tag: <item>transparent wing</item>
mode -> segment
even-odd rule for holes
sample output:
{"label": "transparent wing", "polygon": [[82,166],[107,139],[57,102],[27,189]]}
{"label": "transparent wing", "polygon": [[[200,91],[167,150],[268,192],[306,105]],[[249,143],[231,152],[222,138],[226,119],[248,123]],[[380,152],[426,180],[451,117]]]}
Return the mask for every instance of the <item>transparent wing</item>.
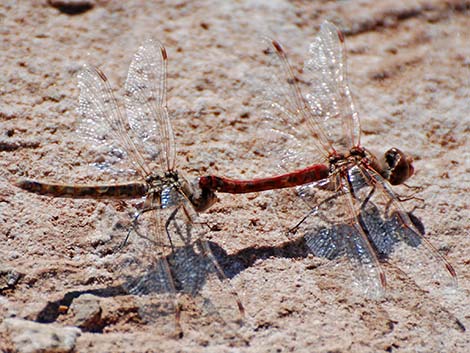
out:
{"label": "transparent wing", "polygon": [[139,310],[140,318],[145,322],[158,323],[159,330],[164,330],[171,334],[180,329],[176,284],[172,272],[168,257],[171,253],[171,246],[165,232],[165,218],[171,213],[170,209],[162,210],[160,200],[153,195],[149,195],[144,204],[138,219],[130,230],[128,241],[125,247],[120,251],[116,266],[118,269],[124,290],[131,295]]}
{"label": "transparent wing", "polygon": [[354,279],[353,285],[357,286],[370,297],[376,297],[381,295],[386,285],[385,277],[377,255],[362,226],[359,214],[355,214],[352,209],[359,207],[357,203],[351,200],[351,196],[347,193],[339,191],[339,192],[321,202],[300,224],[298,228],[305,238],[306,244],[315,256],[324,257],[332,259],[347,257],[351,265],[350,270]]}
{"label": "transparent wing", "polygon": [[261,83],[262,90],[262,94],[256,93],[262,99],[266,101],[262,104],[265,108],[265,117],[272,125],[274,129],[292,134],[301,141],[305,137],[313,147],[315,151],[314,155],[326,159],[332,148],[325,133],[322,128],[320,119],[312,114],[302,93],[301,87],[305,83],[297,77],[287,58],[286,54],[278,42],[269,38],[264,38],[267,48],[264,52],[267,56],[268,61],[265,69],[261,71],[265,77],[262,78],[265,83]]}
{"label": "transparent wing", "polygon": [[[176,328],[180,330],[180,308],[181,300],[192,302],[199,304],[192,312],[201,311],[194,320],[199,320],[199,316],[208,315],[213,318],[206,321],[212,323],[214,314],[217,318],[221,312],[231,311],[231,315],[222,315],[228,320],[234,317],[233,313],[237,308],[236,302],[229,298],[232,294],[226,287],[227,282],[219,265],[208,244],[203,238],[204,229],[192,220],[196,214],[189,214],[191,207],[190,203],[180,194],[180,200],[167,207],[158,200],[153,200],[151,210],[142,214],[137,225],[121,255],[119,269],[122,275],[124,289],[133,296],[139,307],[139,314],[144,321],[153,325],[158,324],[159,330],[169,326],[173,321],[168,315],[174,314],[176,318]],[[186,324],[186,318],[181,324]]]}
{"label": "transparent wing", "polygon": [[138,172],[143,176],[148,175],[150,171],[146,168],[142,155],[138,152],[129,135],[130,127],[121,112],[105,75],[96,67],[89,65],[85,65],[78,74],[78,86],[80,90],[78,111],[82,117],[78,130],[87,139],[91,142],[90,150],[93,155],[93,164],[98,167],[112,172],[116,174],[122,174]]}
{"label": "transparent wing", "polygon": [[[362,209],[362,213],[365,217],[364,227],[370,236],[370,240],[377,251],[380,257],[386,258],[388,262],[401,269],[420,286],[426,288],[437,287],[442,288],[455,287],[457,281],[455,270],[425,237],[424,232],[403,208],[387,181],[374,171],[364,169],[363,174],[374,179],[375,190],[370,199]],[[372,204],[377,206],[372,208]]]}
{"label": "transparent wing", "polygon": [[149,38],[136,52],[130,65],[125,86],[126,91],[125,100],[126,110],[130,125],[136,137],[135,143],[148,161],[156,161],[160,163],[153,167],[166,168],[165,171],[175,169],[175,154],[174,137],[168,113],[166,91],[167,93],[167,57],[166,50],[160,42]]}
{"label": "transparent wing", "polygon": [[[345,255],[351,260],[355,273],[368,291],[377,292],[387,283],[379,261],[385,261],[400,269],[412,278],[418,285],[426,288],[435,287],[443,288],[456,285],[456,275],[454,269],[445,259],[427,240],[417,225],[403,208],[387,182],[373,170],[356,166],[348,171],[349,182],[343,181],[343,190],[320,203],[300,225],[304,233],[307,244],[315,255],[332,259]],[[303,194],[308,203],[318,194],[311,195]]]}
{"label": "transparent wing", "polygon": [[352,99],[347,76],[346,55],[344,47],[344,39],[341,33],[333,24],[326,21],[321,26],[320,33],[309,46],[308,58],[304,64],[304,70],[307,76],[308,91],[306,97],[311,114],[320,120],[323,128],[327,135],[329,143],[339,150],[348,150],[352,147],[360,144],[360,121]]}
{"label": "transparent wing", "polygon": [[202,317],[210,326],[207,331],[211,337],[216,329],[222,328],[224,334],[232,334],[239,330],[238,322],[243,314],[243,308],[241,302],[226,276],[223,267],[219,264],[227,261],[228,254],[215,244],[210,244],[205,238],[206,229],[203,224],[199,223],[197,214],[193,211],[190,203],[185,201],[179,209],[177,214],[168,223],[168,229],[175,247],[170,262],[180,292],[190,296],[197,306],[198,315],[194,319],[198,320],[200,326]]}
{"label": "transparent wing", "polygon": [[286,54],[278,42],[270,38],[263,38],[264,45],[263,56],[258,60],[266,65],[260,66],[256,71],[247,75],[246,80],[249,84],[253,104],[263,117],[258,122],[254,130],[257,135],[253,144],[249,144],[250,152],[254,152],[253,158],[259,160],[257,170],[265,176],[298,169],[314,164],[326,162],[329,154],[333,149],[326,134],[322,128],[322,120],[318,117],[313,115],[302,93],[302,89],[309,89],[305,80],[302,80],[300,72],[290,65]]}
{"label": "transparent wing", "polygon": [[254,130],[253,144],[250,151],[254,154],[250,158],[256,161],[256,177],[266,176],[266,177],[297,170],[315,164],[325,163],[324,155],[319,153],[315,147],[304,142],[312,139],[307,135],[305,131],[301,132],[290,125],[279,126],[278,117],[271,115],[274,113],[266,111],[265,116]]}

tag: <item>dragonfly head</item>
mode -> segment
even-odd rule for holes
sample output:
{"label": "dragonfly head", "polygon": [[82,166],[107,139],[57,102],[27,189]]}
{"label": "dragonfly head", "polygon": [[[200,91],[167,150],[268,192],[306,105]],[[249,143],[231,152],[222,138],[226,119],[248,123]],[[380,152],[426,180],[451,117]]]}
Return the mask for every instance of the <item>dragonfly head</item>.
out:
{"label": "dragonfly head", "polygon": [[403,183],[414,174],[413,159],[400,150],[396,148],[392,148],[384,153],[383,168],[382,166],[381,175],[386,179],[393,185],[398,185]]}

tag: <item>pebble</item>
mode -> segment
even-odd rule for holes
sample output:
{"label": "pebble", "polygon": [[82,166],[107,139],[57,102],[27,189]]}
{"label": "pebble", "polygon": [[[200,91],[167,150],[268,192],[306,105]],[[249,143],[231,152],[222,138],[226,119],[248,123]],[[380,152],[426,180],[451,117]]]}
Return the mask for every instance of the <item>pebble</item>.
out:
{"label": "pebble", "polygon": [[102,320],[101,316],[102,312],[102,309],[100,305],[100,298],[97,297],[91,294],[84,294],[74,300],[70,308],[74,314],[73,323],[74,325],[79,327],[85,331],[89,331],[92,332],[101,330],[102,326]]}
{"label": "pebble", "polygon": [[55,324],[43,324],[16,318],[10,318],[4,320],[3,324],[8,332],[16,350],[20,353],[31,353],[48,352],[61,353],[70,352],[74,349],[77,337],[81,334],[81,330],[75,327],[66,327]]}

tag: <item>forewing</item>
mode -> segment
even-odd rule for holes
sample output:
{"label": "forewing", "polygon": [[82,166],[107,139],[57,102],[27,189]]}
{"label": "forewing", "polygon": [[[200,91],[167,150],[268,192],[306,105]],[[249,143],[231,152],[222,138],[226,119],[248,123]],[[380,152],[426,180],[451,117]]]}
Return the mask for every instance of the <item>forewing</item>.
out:
{"label": "forewing", "polygon": [[[174,276],[178,285],[178,290],[189,297],[196,305],[193,310],[199,313],[196,317],[190,318],[198,321],[198,326],[203,330],[203,326],[209,324],[209,332],[222,328],[225,333],[236,329],[234,325],[240,317],[239,310],[241,303],[226,276],[223,267],[218,263],[227,261],[228,256],[226,252],[215,244],[211,244],[204,238],[208,227],[199,223],[195,214],[189,214],[190,210],[187,204],[180,208],[179,212],[168,224],[168,228],[175,246],[175,250],[172,254],[171,263]],[[190,217],[194,222],[188,221]]]}
{"label": "forewing", "polygon": [[326,21],[321,26],[320,33],[309,46],[308,58],[304,64],[304,70],[307,74],[308,84],[308,91],[306,98],[311,114],[320,120],[329,142],[336,150],[348,152],[350,148],[359,144],[360,134],[360,126],[359,117],[356,111],[349,87],[346,63],[346,55],[343,36],[333,24]]}
{"label": "forewing", "polygon": [[265,100],[264,107],[264,115],[268,123],[271,123],[272,128],[292,135],[300,141],[309,141],[307,145],[311,146],[315,156],[326,158],[331,149],[331,147],[323,130],[319,119],[312,115],[305,99],[302,94],[303,81],[299,80],[289,62],[286,53],[278,42],[269,38],[264,39],[267,48],[264,52],[267,56],[267,64],[265,70],[261,70],[265,76],[262,85],[263,94],[258,95]]}
{"label": "forewing", "polygon": [[175,155],[174,137],[167,107],[167,57],[166,50],[160,42],[149,38],[139,48],[134,56],[130,66],[125,86],[126,91],[125,102],[128,119],[136,138],[134,142],[149,162],[155,161],[159,164],[152,166],[164,171],[174,170]]}
{"label": "forewing", "polygon": [[325,164],[325,156],[319,152],[315,147],[310,144],[304,142],[310,140],[309,136],[305,136],[305,130],[302,134],[290,125],[285,124],[279,124],[279,118],[273,116],[271,112],[266,111],[265,119],[258,124],[254,131],[253,143],[250,150],[253,155],[248,157],[256,161],[254,168],[254,176],[259,177],[268,177],[283,173],[290,172],[310,166],[314,164]]}
{"label": "forewing", "polygon": [[85,138],[91,142],[90,151],[93,155],[93,164],[97,167],[111,172],[117,176],[132,174],[137,171],[143,176],[147,175],[149,171],[145,168],[145,164],[142,157],[135,148],[129,136],[129,125],[121,112],[105,75],[96,67],[89,65],[84,65],[78,75],[78,86],[80,91],[78,111],[82,118],[78,130]]}

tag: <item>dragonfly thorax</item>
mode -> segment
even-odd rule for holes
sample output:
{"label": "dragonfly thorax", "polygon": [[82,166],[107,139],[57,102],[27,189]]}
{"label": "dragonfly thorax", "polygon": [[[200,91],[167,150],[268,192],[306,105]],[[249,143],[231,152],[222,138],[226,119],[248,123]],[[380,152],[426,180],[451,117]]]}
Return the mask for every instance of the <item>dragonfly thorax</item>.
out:
{"label": "dragonfly thorax", "polygon": [[412,164],[413,160],[410,156],[408,156],[400,150],[396,148],[392,148],[386,151],[381,159],[377,158],[372,152],[360,146],[354,146],[347,154],[339,153],[331,154],[329,158],[330,170],[330,174],[344,175],[347,170],[355,166],[360,166],[372,169],[383,177],[392,185],[398,185],[404,183],[408,178],[412,176],[414,172],[414,168]]}
{"label": "dragonfly thorax", "polygon": [[165,175],[155,174],[148,175],[145,180],[149,186],[149,191],[159,192],[165,188],[174,187],[179,187],[179,177],[177,171],[169,171],[164,174]]}
{"label": "dragonfly thorax", "polygon": [[340,173],[340,174],[355,165],[362,164],[370,165],[371,164],[377,164],[375,156],[371,153],[365,149],[359,146],[357,146],[352,148],[348,153],[332,153],[329,158],[330,174],[335,174]]}
{"label": "dragonfly thorax", "polygon": [[217,201],[217,198],[213,191],[200,188],[197,180],[191,184],[184,176],[179,175],[177,171],[168,171],[163,175],[155,174],[149,175],[146,179],[147,184],[149,185],[148,192],[151,193],[158,193],[161,198],[163,208],[173,205],[176,205],[185,200],[191,204],[195,211],[200,212],[205,211]]}

